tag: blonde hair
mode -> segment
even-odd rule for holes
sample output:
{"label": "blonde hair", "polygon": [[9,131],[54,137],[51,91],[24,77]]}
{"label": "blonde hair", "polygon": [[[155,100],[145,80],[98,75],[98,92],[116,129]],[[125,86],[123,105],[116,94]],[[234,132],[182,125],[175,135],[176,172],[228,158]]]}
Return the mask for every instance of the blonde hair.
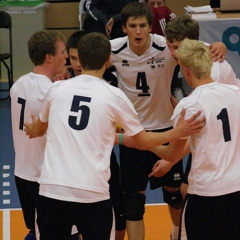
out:
{"label": "blonde hair", "polygon": [[201,79],[210,76],[211,71],[213,63],[212,62],[212,58],[211,53],[209,48],[207,47],[201,42],[197,40],[184,39],[181,43],[179,47],[176,51],[176,56],[181,67],[186,67],[190,69],[195,75],[198,79]]}

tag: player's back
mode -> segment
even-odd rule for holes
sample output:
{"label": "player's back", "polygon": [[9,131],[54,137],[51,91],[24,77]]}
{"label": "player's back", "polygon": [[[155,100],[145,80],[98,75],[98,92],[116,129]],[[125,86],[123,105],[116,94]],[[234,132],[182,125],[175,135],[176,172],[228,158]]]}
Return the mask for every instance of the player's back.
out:
{"label": "player's back", "polygon": [[240,130],[239,126],[240,118],[240,90],[237,86],[215,83],[210,83],[199,87],[194,90],[193,94],[181,103],[191,112],[196,112],[197,109],[202,111],[206,118],[206,124],[200,132],[191,136],[191,151],[193,155],[193,160],[191,170],[189,176],[189,193],[206,196],[221,195],[240,190],[240,149],[239,145],[240,139]]}
{"label": "player's back", "polygon": [[[142,126],[137,122],[132,120],[137,119],[137,113],[128,99],[121,90],[110,85],[103,80],[86,74],[83,74],[74,78],[62,82],[50,90],[47,95],[43,105],[43,109],[40,114],[40,120],[44,122],[48,121],[47,143],[45,153],[44,165],[40,181],[42,183],[48,183],[53,181],[57,184],[67,184],[74,185],[78,188],[87,189],[92,186],[98,192],[100,188],[108,189],[107,181],[109,180],[110,174],[109,166],[111,153],[115,138],[116,128],[116,123],[121,124],[125,122],[124,128],[130,136],[142,130]],[[68,176],[69,172],[76,172],[77,175]],[[48,168],[48,163],[53,164],[52,169]],[[95,176],[93,180],[91,176]]]}
{"label": "player's back", "polygon": [[15,153],[15,175],[28,180],[35,181],[39,179],[43,159],[43,155],[46,141],[45,136],[39,138],[31,139],[28,138],[23,130],[25,122],[32,123],[32,115],[38,117],[42,104],[44,98],[48,90],[52,85],[52,81],[45,76],[39,74],[29,73],[24,75],[17,80],[12,87],[10,92],[11,96],[11,103],[12,125],[13,136]]}

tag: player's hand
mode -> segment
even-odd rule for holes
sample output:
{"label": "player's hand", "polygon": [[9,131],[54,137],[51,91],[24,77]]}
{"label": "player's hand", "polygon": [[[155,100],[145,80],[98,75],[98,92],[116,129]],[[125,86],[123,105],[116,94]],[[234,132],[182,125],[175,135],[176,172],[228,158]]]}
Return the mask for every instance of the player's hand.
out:
{"label": "player's hand", "polygon": [[108,37],[109,39],[112,31],[112,28],[114,24],[114,19],[112,18],[110,18],[108,22],[107,22],[105,26],[106,34]]}
{"label": "player's hand", "polygon": [[157,177],[161,177],[167,173],[171,169],[174,164],[175,163],[172,163],[163,159],[159,160],[155,163],[155,164],[152,169],[153,170],[148,176],[149,178],[154,176]]}
{"label": "player's hand", "polygon": [[62,73],[58,74],[54,77],[52,82],[55,82],[56,81],[70,79],[71,77],[69,71],[69,67],[67,66],[66,65],[63,69]]}
{"label": "player's hand", "polygon": [[214,43],[209,45],[210,51],[211,49],[212,57],[214,62],[216,61],[223,62],[227,53],[227,49],[225,44],[221,42],[216,42]]}
{"label": "player's hand", "polygon": [[203,127],[206,123],[206,121],[205,117],[202,117],[198,119],[197,118],[201,113],[201,111],[199,111],[187,120],[184,120],[184,118],[186,111],[187,110],[183,109],[180,116],[177,124],[175,129],[179,128],[178,129],[178,134],[177,138],[181,138],[186,137],[192,134],[198,133]]}
{"label": "player's hand", "polygon": [[26,122],[24,123],[25,129],[24,127],[24,132],[26,132],[26,135],[29,136],[30,139],[33,138],[39,137],[33,132],[33,124],[37,121],[37,117],[33,115],[31,116],[32,118],[32,123],[28,123]]}

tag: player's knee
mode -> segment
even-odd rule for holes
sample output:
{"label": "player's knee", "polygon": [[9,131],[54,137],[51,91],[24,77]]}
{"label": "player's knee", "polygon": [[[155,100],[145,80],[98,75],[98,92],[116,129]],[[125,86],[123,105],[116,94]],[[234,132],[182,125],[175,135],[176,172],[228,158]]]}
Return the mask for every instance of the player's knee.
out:
{"label": "player's knee", "polygon": [[146,196],[143,194],[136,192],[131,192],[129,193],[125,193],[124,205],[125,211],[125,215],[127,220],[134,221],[138,221],[143,219],[143,216],[145,211],[145,207]]}
{"label": "player's knee", "polygon": [[175,209],[179,209],[182,208],[183,202],[183,198],[181,194],[180,189],[178,191],[174,192],[170,192],[163,188],[162,187],[163,195],[163,199],[165,203],[166,203],[170,206]]}

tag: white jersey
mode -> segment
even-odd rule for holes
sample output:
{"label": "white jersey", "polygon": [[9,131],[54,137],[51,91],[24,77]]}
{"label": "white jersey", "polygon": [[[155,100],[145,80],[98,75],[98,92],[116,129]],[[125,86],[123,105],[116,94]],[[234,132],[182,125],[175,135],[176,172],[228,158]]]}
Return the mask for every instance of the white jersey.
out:
{"label": "white jersey", "polygon": [[[39,116],[42,122],[48,121],[47,141],[45,153],[45,157],[41,176],[39,180],[40,186],[40,195],[67,201],[92,202],[109,199],[109,188],[108,181],[110,177],[110,156],[114,144],[116,129],[116,122],[121,125],[130,137],[138,133],[144,129],[140,124],[135,109],[124,93],[119,89],[111,86],[103,80],[92,76],[83,74],[67,81],[63,81],[50,89],[43,104],[43,108]],[[90,194],[93,193],[94,197]]]}
{"label": "white jersey", "polygon": [[212,83],[200,86],[195,89],[190,96],[182,99],[176,107],[172,118],[175,126],[182,109],[185,108],[186,112],[185,118],[188,118],[201,109],[203,115],[206,117],[206,124],[201,131],[197,134],[190,136],[190,144],[192,155],[193,155],[191,169],[188,178],[189,183],[188,192],[192,194],[196,194],[202,196],[217,196],[235,192],[240,190],[240,149],[239,145],[240,139],[240,130],[239,126],[240,118],[240,89],[237,87],[232,85],[222,84],[214,82]]}
{"label": "white jersey", "polygon": [[44,152],[46,141],[46,136],[30,139],[23,130],[24,128],[23,124],[26,122],[31,123],[32,121],[31,115],[38,116],[42,105],[43,100],[47,92],[53,84],[50,79],[43,75],[35,74],[31,72],[21,77],[15,82],[10,91],[11,99],[12,128],[15,153],[15,175],[21,178],[31,181],[38,181],[40,174],[41,169],[44,156]]}
{"label": "white jersey", "polygon": [[240,87],[240,82],[233,70],[229,63],[225,60],[221,63],[219,61],[215,62],[213,62],[213,66],[211,72],[211,76],[214,81],[221,83],[235,85]]}
{"label": "white jersey", "polygon": [[127,96],[133,104],[139,116],[139,119],[144,128],[148,130],[161,129],[172,126],[170,120],[173,110],[170,100],[171,94],[171,82],[176,62],[172,56],[171,56],[164,37],[154,34],[155,35],[150,34],[151,40],[151,44],[149,48],[141,57],[130,51],[128,37],[119,38],[109,41],[111,42],[112,52],[110,60],[112,65],[116,66],[116,69],[119,87]]}

